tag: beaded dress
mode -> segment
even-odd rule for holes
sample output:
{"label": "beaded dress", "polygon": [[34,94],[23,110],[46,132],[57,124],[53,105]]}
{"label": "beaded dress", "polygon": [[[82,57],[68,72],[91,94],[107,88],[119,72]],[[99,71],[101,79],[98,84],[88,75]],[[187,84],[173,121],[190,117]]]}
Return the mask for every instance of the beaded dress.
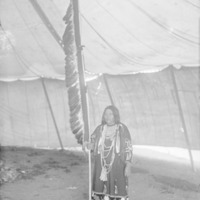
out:
{"label": "beaded dress", "polygon": [[107,125],[102,125],[98,126],[94,132],[91,137],[91,141],[94,145],[93,154],[94,158],[93,182],[92,187],[93,197],[98,196],[105,196],[111,198],[128,199],[127,186],[127,178],[124,174],[125,167],[127,161],[131,161],[132,155],[132,150],[131,137],[128,128],[124,124],[120,123],[121,124],[116,124],[111,127]]}

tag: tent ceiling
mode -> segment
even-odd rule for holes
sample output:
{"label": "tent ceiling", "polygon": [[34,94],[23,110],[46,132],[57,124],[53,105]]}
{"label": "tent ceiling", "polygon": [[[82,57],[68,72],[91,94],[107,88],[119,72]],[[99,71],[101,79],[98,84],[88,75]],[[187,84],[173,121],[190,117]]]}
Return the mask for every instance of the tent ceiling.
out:
{"label": "tent ceiling", "polygon": [[[126,0],[117,0],[113,1],[109,0],[80,0],[80,16],[82,35],[82,44],[85,46],[84,51],[84,58],[86,70],[93,73],[104,73],[117,74],[144,71],[159,70],[171,64],[175,66],[198,66],[199,62],[199,14],[200,6],[198,0],[147,0]],[[0,0],[0,17],[2,26],[0,29],[0,79],[5,80],[28,79],[40,76],[55,78],[64,78],[64,52],[47,28],[34,8],[31,2],[37,2],[40,6],[61,38],[65,29],[65,25],[62,19],[66,12],[69,2],[65,0]]]}

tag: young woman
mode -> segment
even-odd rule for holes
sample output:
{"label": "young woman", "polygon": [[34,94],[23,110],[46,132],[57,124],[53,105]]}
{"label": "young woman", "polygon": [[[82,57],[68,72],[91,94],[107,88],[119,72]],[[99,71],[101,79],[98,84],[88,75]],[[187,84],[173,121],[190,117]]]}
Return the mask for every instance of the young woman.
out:
{"label": "young woman", "polygon": [[124,200],[128,199],[128,188],[127,181],[129,173],[132,156],[132,150],[131,137],[128,129],[125,125],[120,122],[120,117],[118,109],[114,106],[107,106],[104,111],[102,118],[102,122],[95,130],[91,136],[91,142],[90,146],[92,153],[93,151],[94,159],[93,179],[92,188],[92,199],[98,200],[109,199],[113,200],[115,199],[120,200]]}

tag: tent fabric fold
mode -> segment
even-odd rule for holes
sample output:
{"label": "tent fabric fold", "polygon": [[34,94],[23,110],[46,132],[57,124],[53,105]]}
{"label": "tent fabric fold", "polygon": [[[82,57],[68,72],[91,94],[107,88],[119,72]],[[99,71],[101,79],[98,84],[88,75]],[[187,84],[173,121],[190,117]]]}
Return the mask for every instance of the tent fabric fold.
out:
{"label": "tent fabric fold", "polygon": [[[114,1],[108,0],[88,0],[84,1],[80,1],[80,9],[81,31],[82,43],[85,47],[83,51],[86,71],[96,74],[104,73],[113,74],[124,74],[141,72],[158,71],[172,64],[177,67],[186,66],[199,66],[199,18],[200,16],[198,7],[193,6],[186,1],[180,0],[159,1],[154,0],[146,1],[126,0],[128,1],[118,0]],[[25,80],[30,80],[37,77],[64,79],[65,75],[64,64],[65,55],[63,50],[49,31],[40,17],[34,9],[31,1],[23,0],[2,0],[0,4],[1,21],[0,32],[0,81]],[[65,26],[62,19],[64,17],[70,1],[58,0],[52,0],[40,1],[36,1],[60,37],[64,34]]]}

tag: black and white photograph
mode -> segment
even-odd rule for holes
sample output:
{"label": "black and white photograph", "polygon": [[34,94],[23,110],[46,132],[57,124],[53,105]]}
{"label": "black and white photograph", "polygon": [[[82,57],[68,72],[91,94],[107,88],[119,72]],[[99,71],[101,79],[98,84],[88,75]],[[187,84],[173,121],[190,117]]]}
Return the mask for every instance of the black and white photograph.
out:
{"label": "black and white photograph", "polygon": [[200,0],[0,0],[0,200],[200,200]]}

